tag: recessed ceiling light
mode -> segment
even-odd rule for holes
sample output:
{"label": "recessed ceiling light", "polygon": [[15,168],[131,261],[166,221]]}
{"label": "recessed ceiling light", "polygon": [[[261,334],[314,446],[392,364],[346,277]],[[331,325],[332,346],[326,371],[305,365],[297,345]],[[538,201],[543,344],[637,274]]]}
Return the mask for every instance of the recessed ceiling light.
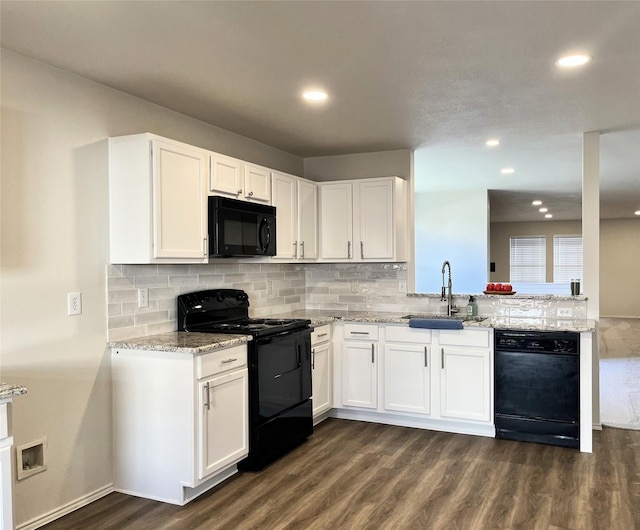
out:
{"label": "recessed ceiling light", "polygon": [[553,216],[552,214],[548,213],[546,215],[545,213],[545,218],[552,218]]}
{"label": "recessed ceiling light", "polygon": [[317,102],[324,101],[328,98],[328,94],[326,92],[318,90],[311,90],[303,92],[303,98],[308,101]]}
{"label": "recessed ceiling light", "polygon": [[500,145],[500,141],[497,139],[490,139],[485,142],[486,147],[487,146],[490,147],[494,147]]}
{"label": "recessed ceiling light", "polygon": [[515,169],[513,168],[503,168],[502,170],[501,168],[501,173],[504,174],[511,174],[515,173]]}
{"label": "recessed ceiling light", "polygon": [[539,212],[544,213],[548,212],[548,208],[544,207],[540,208],[539,207]]}
{"label": "recessed ceiling light", "polygon": [[635,215],[640,216],[640,210],[638,210],[634,212]]}
{"label": "recessed ceiling light", "polygon": [[538,206],[542,205],[542,201],[540,200],[534,200],[533,202],[532,200],[532,205],[537,206]]}
{"label": "recessed ceiling light", "polygon": [[586,54],[575,54],[561,57],[556,60],[556,65],[563,67],[574,67],[581,66],[591,61],[592,57]]}

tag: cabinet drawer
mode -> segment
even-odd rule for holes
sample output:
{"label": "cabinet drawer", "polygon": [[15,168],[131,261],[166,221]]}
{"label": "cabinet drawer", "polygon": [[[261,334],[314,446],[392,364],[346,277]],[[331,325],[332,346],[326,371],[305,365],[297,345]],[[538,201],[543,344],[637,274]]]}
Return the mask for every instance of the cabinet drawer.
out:
{"label": "cabinet drawer", "polygon": [[237,346],[205,354],[196,358],[197,372],[197,378],[199,379],[247,365],[247,359],[246,346]]}
{"label": "cabinet drawer", "polygon": [[324,342],[331,340],[331,326],[332,325],[328,324],[315,328],[311,335],[311,341],[312,345],[318,344]]}
{"label": "cabinet drawer", "polygon": [[387,326],[385,329],[385,341],[427,344],[431,342],[431,330],[422,328],[413,328],[406,326]]}
{"label": "cabinet drawer", "polygon": [[344,329],[344,338],[348,340],[378,340],[379,328],[376,324],[345,324]]}
{"label": "cabinet drawer", "polygon": [[468,346],[489,347],[490,340],[489,331],[487,330],[439,330],[439,343],[442,345]]}

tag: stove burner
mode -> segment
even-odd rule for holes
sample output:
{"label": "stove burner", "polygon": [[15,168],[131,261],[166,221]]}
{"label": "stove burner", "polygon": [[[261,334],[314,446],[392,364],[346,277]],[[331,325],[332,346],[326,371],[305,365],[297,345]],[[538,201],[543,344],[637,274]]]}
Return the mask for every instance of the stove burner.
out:
{"label": "stove burner", "polygon": [[289,323],[291,321],[286,320],[274,319],[265,319],[263,324],[270,325],[285,325]]}

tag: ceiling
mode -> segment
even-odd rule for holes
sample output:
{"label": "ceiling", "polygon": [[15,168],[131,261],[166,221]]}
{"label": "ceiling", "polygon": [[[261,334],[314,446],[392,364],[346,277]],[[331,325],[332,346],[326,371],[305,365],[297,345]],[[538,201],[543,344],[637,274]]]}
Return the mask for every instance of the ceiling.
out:
{"label": "ceiling", "polygon": [[[554,202],[555,219],[580,217],[582,133],[601,130],[601,213],[603,217],[631,217],[640,207],[640,2],[592,1],[405,2],[243,1],[1,1],[1,47],[77,74],[302,157],[309,157],[401,149],[419,150],[420,170],[415,177],[417,190],[484,188],[497,191],[492,199],[492,219],[541,218],[527,201],[541,193]],[[593,56],[593,61],[579,70],[561,70],[553,63],[559,55],[580,50]],[[301,90],[314,86],[325,88],[331,96],[323,105],[308,105],[300,99]],[[489,149],[483,143],[489,137],[501,138],[501,146]],[[515,175],[500,175],[500,167],[516,167]]]}

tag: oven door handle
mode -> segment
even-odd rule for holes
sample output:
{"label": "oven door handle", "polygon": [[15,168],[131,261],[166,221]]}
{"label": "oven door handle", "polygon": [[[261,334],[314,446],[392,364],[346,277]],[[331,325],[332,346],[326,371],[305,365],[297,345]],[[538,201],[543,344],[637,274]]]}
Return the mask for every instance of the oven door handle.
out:
{"label": "oven door handle", "polygon": [[301,331],[306,331],[311,329],[308,327],[298,329],[285,331],[265,337],[258,338],[252,342],[256,344],[267,344],[272,343],[273,339],[281,337],[287,335],[300,332]]}

